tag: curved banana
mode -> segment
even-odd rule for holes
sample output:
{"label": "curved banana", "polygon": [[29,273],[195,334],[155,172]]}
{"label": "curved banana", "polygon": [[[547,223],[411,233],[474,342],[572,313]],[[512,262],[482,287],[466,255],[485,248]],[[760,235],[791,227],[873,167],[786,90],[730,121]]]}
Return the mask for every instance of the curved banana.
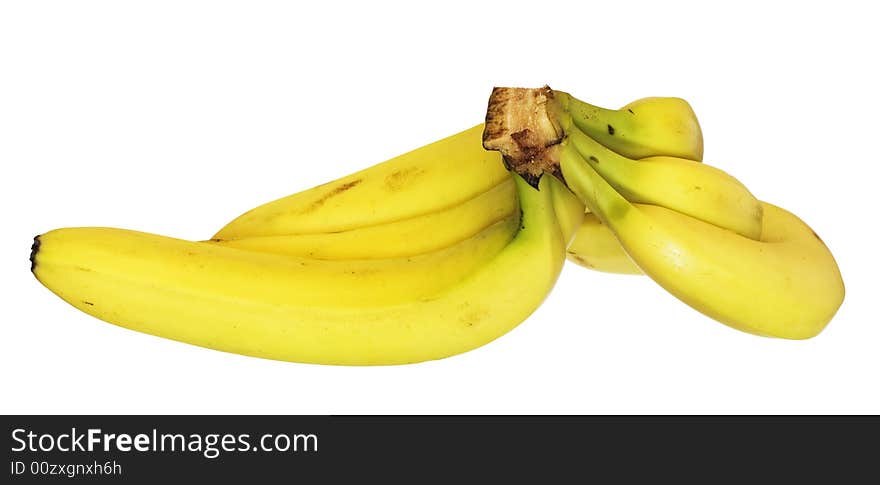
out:
{"label": "curved banana", "polygon": [[443,210],[384,224],[373,225],[337,232],[245,237],[227,240],[215,239],[210,242],[225,246],[262,252],[331,260],[397,258],[423,254],[459,243],[464,238],[468,238],[503,219],[508,218],[518,210],[514,180],[510,177],[488,191],[458,205]]}
{"label": "curved banana", "polygon": [[567,250],[569,260],[582,266],[598,271],[621,274],[644,274],[623,249],[614,234],[602,222],[594,213],[588,213],[584,215],[583,220]]}
{"label": "curved banana", "polygon": [[[326,259],[351,259],[401,257],[435,250],[471,236],[476,231],[506,215],[517,205],[513,198],[506,201],[496,198],[502,191],[513,192],[511,187],[499,190],[496,186],[484,192],[483,180],[510,184],[499,154],[484,150],[480,144],[483,124],[335,181],[262,205],[233,220],[213,237],[218,244],[254,250]],[[637,158],[653,155],[672,155],[700,160],[702,156],[702,135],[696,117],[687,102],[678,98],[644,98],[617,110],[598,108],[571,98],[574,121],[604,145],[628,157]],[[452,183],[445,174],[434,189],[425,188],[430,181],[425,179],[468,160],[479,161],[470,166],[471,178],[460,177]],[[578,235],[572,243],[572,262],[591,261],[607,257],[607,252],[579,254],[599,247],[588,241],[577,241]],[[589,226],[577,234],[601,233],[596,236],[608,241],[611,237],[602,226]],[[393,181],[396,198],[384,197],[388,181]],[[449,191],[442,197],[424,197],[431,190]],[[609,133],[608,125],[615,127],[614,133]],[[400,175],[419,174],[414,177]]]}
{"label": "curved banana", "polygon": [[511,175],[505,169],[498,154],[481,150],[482,124],[430,144],[335,181],[264,204],[236,218],[214,235],[212,239],[230,240],[245,237],[336,232],[397,221],[451,208],[484,193],[508,179]]}
{"label": "curved banana", "polygon": [[844,285],[836,262],[828,249],[812,229],[794,215],[778,207],[765,203],[761,239],[757,241],[663,207],[630,203],[594,170],[573,147],[564,143],[560,157],[561,169],[568,185],[604,223],[610,227],[626,251],[644,272],[676,297],[705,314],[736,329],[760,335],[794,339],[805,339],[815,336],[826,326],[844,300]]}
{"label": "curved banana", "polygon": [[723,171],[709,165],[686,159],[663,156],[655,156],[636,161],[620,156],[586,135],[577,127],[563,121],[562,126],[572,145],[586,161],[624,197],[631,202],[659,205],[736,232],[752,239],[760,239],[762,223],[762,206],[743,184]]}
{"label": "curved banana", "polygon": [[75,307],[98,318],[134,330],[215,349],[271,359],[313,363],[359,365],[400,364],[442,358],[476,348],[506,333],[533,312],[553,287],[564,261],[566,235],[561,233],[553,203],[549,176],[537,191],[516,176],[521,215],[515,236],[503,249],[462,280],[432,295],[387,305],[344,305],[330,298],[317,304],[296,294],[300,290],[333,294],[339,286],[329,279],[312,291],[296,281],[299,269],[293,264],[277,267],[288,258],[122,230],[78,228],[57,230],[38,237],[32,257],[34,273],[41,283]]}
{"label": "curved banana", "polygon": [[637,100],[617,110],[613,110],[597,107],[577,99],[567,93],[554,90],[556,97],[560,103],[572,116],[576,126],[598,142],[619,154],[631,159],[638,159],[655,156],[669,156],[701,161],[703,156],[703,139],[701,129],[694,111],[684,99],[672,97],[650,97]]}
{"label": "curved banana", "polygon": [[[166,279],[165,267],[148,270],[149,264],[164,258],[186,267],[190,257],[201,265],[198,277],[210,282],[212,290],[230,297],[254,297],[258,295],[288,304],[351,307],[389,305],[409,300],[430,297],[465,278],[500,252],[517,233],[520,217],[512,215],[468,239],[438,251],[410,257],[369,260],[318,260],[241,250],[200,243],[192,243],[166,237],[112,228],[79,228],[54,231],[40,237],[42,242],[62,241],[69,254],[50,253],[42,256],[52,262],[55,257],[59,263],[85,268],[102,263],[114,263],[133,272],[136,267],[160,280]],[[118,248],[132,248],[126,254],[114,255],[112,244],[118,244]],[[241,284],[247,274],[259,275],[258,279],[245,286]],[[109,269],[95,267],[95,271],[109,271]]]}
{"label": "curved banana", "polygon": [[557,213],[557,217],[564,234],[571,234],[572,236],[567,248],[568,260],[584,267],[598,271],[623,274],[643,274],[623,249],[612,232],[593,214],[589,212],[585,213],[583,203],[563,184],[553,177],[552,192],[554,200],[554,207],[562,207],[566,210]]}

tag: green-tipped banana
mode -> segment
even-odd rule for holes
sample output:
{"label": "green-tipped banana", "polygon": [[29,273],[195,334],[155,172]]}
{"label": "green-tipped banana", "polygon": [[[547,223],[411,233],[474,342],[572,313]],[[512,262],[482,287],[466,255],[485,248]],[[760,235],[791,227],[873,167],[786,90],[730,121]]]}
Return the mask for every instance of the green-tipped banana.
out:
{"label": "green-tipped banana", "polygon": [[703,159],[703,136],[696,116],[690,105],[683,99],[672,97],[650,97],[637,100],[617,110],[601,108],[579,100],[567,93],[554,91],[559,102],[570,113],[575,124],[586,134],[606,147],[628,158],[637,159],[655,156],[669,156],[699,161]]}
{"label": "green-tipped banana", "polygon": [[740,330],[760,335],[802,340],[815,336],[827,325],[843,301],[844,285],[834,257],[812,229],[791,213],[764,202],[764,221],[761,239],[757,241],[663,207],[630,203],[607,182],[569,144],[561,152],[561,169],[568,185],[614,233],[626,251],[644,272],[676,297],[714,319]]}
{"label": "green-tipped banana", "polygon": [[[751,195],[739,184],[701,169],[699,164],[683,163],[678,165],[715,181],[705,185],[708,193],[682,190],[686,176],[658,177],[665,182],[654,187],[651,172],[641,173],[651,162],[628,162],[601,150],[571,123],[569,114],[550,88],[534,89],[496,88],[490,101],[483,146],[502,151],[509,166],[533,180],[547,173],[559,176],[614,235],[639,269],[687,304],[732,327],[755,334],[794,339],[809,338],[819,333],[831,319],[844,298],[844,286],[834,258],[815,233],[794,215],[765,202],[756,212]],[[730,221],[755,219],[755,212],[762,213],[760,230],[735,232],[738,226]],[[701,204],[709,207],[709,214],[699,212]],[[720,204],[711,197],[730,199]],[[664,185],[673,195],[663,194]]]}
{"label": "green-tipped banana", "polygon": [[621,156],[584,134],[578,127],[554,91],[546,87],[541,89],[496,88],[492,93],[483,140],[484,148],[502,152],[508,166],[534,182],[546,172],[559,177],[558,150],[561,143],[569,143],[605,178],[631,201],[659,205],[690,215],[755,239],[760,238],[761,222],[761,204],[739,181],[720,170],[688,159],[669,157],[652,157],[637,161]]}
{"label": "green-tipped banana", "polygon": [[603,146],[572,125],[563,126],[568,139],[586,161],[606,180],[629,201],[662,206],[736,232],[752,239],[760,239],[762,223],[762,206],[743,184],[725,172],[709,165],[686,159],[663,156],[655,156],[636,161],[621,156]]}

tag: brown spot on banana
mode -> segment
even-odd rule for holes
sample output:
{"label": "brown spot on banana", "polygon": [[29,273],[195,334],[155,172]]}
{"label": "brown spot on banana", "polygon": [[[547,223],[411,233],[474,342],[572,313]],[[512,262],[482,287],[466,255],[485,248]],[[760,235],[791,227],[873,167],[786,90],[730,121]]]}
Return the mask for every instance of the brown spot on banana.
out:
{"label": "brown spot on banana", "polygon": [[305,214],[314,211],[322,206],[330,199],[343,193],[360,184],[364,180],[360,179],[355,179],[355,180],[341,184],[314,201],[300,213]]}
{"label": "brown spot on banana", "polygon": [[467,313],[460,318],[460,320],[464,325],[466,327],[473,327],[477,325],[482,321],[486,319],[489,315],[488,311],[484,309],[476,309]]}
{"label": "brown spot on banana", "polygon": [[574,252],[568,251],[568,257],[576,262],[581,265],[590,268],[596,267],[586,259],[580,255]]}
{"label": "brown spot on banana", "polygon": [[406,169],[394,171],[385,178],[385,184],[390,191],[398,191],[409,183],[415,178],[426,172],[424,171],[426,170],[415,167],[411,167]]}

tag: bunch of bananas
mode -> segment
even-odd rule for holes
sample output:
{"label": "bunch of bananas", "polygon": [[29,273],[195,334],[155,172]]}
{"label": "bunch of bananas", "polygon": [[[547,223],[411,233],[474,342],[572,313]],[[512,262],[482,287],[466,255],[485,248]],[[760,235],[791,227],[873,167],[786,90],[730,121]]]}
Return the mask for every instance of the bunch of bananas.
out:
{"label": "bunch of bananas", "polygon": [[193,242],[115,228],[64,228],[36,237],[31,254],[31,269],[39,281],[71,305],[100,319],[138,331],[228,352],[289,361],[349,365],[401,364],[441,358],[464,352],[494,340],[528,317],[552,289],[566,258],[586,267],[609,272],[646,274],[687,304],[732,327],[766,336],[807,339],[823,329],[843,300],[843,284],[834,259],[812,230],[788,211],[757,200],[734,177],[700,162],[703,150],[701,130],[689,103],[677,98],[644,98],[615,111],[597,107],[545,87],[540,89],[496,88],[490,100],[486,123],[340,179],[260,206],[231,221],[209,240]]}

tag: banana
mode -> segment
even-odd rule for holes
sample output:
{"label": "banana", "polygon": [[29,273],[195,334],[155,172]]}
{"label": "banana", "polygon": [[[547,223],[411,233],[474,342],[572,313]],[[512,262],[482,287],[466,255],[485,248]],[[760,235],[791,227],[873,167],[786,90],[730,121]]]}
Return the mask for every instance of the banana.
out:
{"label": "banana", "polygon": [[701,312],[729,326],[753,334],[791,339],[811,338],[822,331],[842,303],[845,292],[842,278],[832,254],[812,229],[792,213],[768,203],[763,203],[763,226],[760,240],[755,240],[661,206],[633,204],[617,191],[569,143],[563,143],[560,158],[561,171],[568,185],[613,232],[626,251],[644,272],[676,297]]}
{"label": "banana", "polygon": [[[484,150],[479,143],[483,124],[330,183],[262,205],[233,220],[217,233],[211,241],[217,244],[244,249],[325,259],[359,259],[409,256],[435,250],[466,238],[515,210],[512,185],[497,153]],[[595,136],[599,142],[625,156],[633,158],[656,155],[672,155],[700,160],[702,156],[702,135],[696,117],[687,102],[678,98],[655,98],[640,99],[618,110],[599,108],[571,98],[570,102],[580,108],[572,112],[577,124]],[[443,174],[450,164],[453,168],[469,160],[479,162],[469,166],[471,178],[426,180],[438,173]],[[576,239],[572,242],[574,255],[570,259],[577,263],[606,257],[607,251],[597,255],[577,253],[599,246]],[[604,240],[613,239],[604,227],[592,225],[576,234],[593,234]],[[386,195],[389,180],[395,180],[395,198]],[[424,193],[439,189],[444,196],[426,198]],[[497,185],[484,191],[486,180]],[[435,189],[425,188],[431,183],[437,184]],[[420,174],[414,178],[399,174]]]}
{"label": "banana", "polygon": [[[469,129],[327,184],[265,204],[246,213],[229,223],[215,235],[215,239],[231,239],[256,236],[332,232],[354,227],[370,226],[435,211],[472,198],[494,184],[505,180],[508,174],[500,164],[500,155],[479,148],[484,125],[480,124]],[[595,107],[556,90],[572,106],[571,111],[574,122],[603,145],[626,157],[633,158],[666,155],[701,161],[703,152],[703,143],[700,125],[690,105],[684,99],[668,97],[650,97],[637,100],[617,110]],[[425,192],[440,194],[450,193],[450,198],[425,197]],[[448,172],[461,173],[462,177],[451,177]],[[359,207],[357,214],[352,214],[351,207]]]}
{"label": "banana", "polygon": [[[637,173],[654,161],[628,163],[604,152],[582,134],[549,87],[538,89],[496,88],[490,100],[483,146],[503,153],[508,167],[532,180],[546,172],[560,177],[587,207],[608,227],[639,269],[676,297],[705,314],[736,329],[759,335],[793,339],[809,339],[822,331],[842,303],[846,291],[834,257],[813,230],[794,215],[769,203],[760,203],[761,227],[748,237],[734,230],[737,226],[710,212],[738,211],[745,220],[755,218],[751,196],[741,184],[723,177],[716,179],[711,191],[730,201],[720,204],[697,191],[681,191],[682,182],[691,180],[686,172],[665,179],[672,196],[651,191],[652,178]],[[687,172],[698,171],[699,164],[679,163]],[[709,217],[698,211],[700,204],[709,205]],[[631,199],[652,204],[634,203]]]}
{"label": "banana", "polygon": [[384,224],[373,225],[337,232],[246,237],[228,240],[216,239],[209,241],[224,246],[263,252],[332,260],[396,258],[422,254],[438,250],[460,242],[464,238],[468,238],[503,219],[508,218],[518,210],[515,182],[509,177],[496,186],[470,200],[443,210]]}
{"label": "banana", "polygon": [[630,202],[659,205],[736,232],[752,239],[760,239],[762,223],[762,206],[743,184],[723,171],[709,165],[686,159],[664,156],[655,156],[636,161],[621,156],[603,146],[585,134],[575,124],[562,122],[562,126],[572,145],[593,168]]}
{"label": "banana", "polygon": [[623,249],[613,233],[602,222],[594,213],[586,213],[583,218],[582,223],[578,228],[572,242],[568,248],[568,260],[577,264],[598,271],[622,274],[644,274]]}
{"label": "banana", "polygon": [[[496,88],[490,98],[483,144],[486,149],[501,151],[507,165],[517,172],[533,180],[546,173],[559,176],[559,146],[563,144],[578,151],[595,169],[629,200],[634,202],[660,205],[757,239],[761,229],[761,204],[737,179],[720,170],[698,162],[680,158],[656,156],[637,161],[625,158],[608,149],[582,132],[558,95],[548,87],[537,89],[509,88]],[[574,99],[567,95],[561,95],[567,99]]]}
{"label": "banana", "polygon": [[[463,279],[501,251],[516,233],[519,226],[519,216],[512,215],[467,240],[438,251],[410,257],[369,260],[333,260],[325,261],[299,257],[285,257],[271,254],[182,241],[176,239],[111,228],[85,228],[61,230],[75,236],[65,241],[71,256],[55,254],[60,264],[73,264],[86,269],[90,261],[104,261],[113,249],[110,243],[118,243],[120,248],[132,248],[131,253],[112,258],[122,267],[150,274],[150,264],[179,252],[185,256],[179,263],[185,267],[190,257],[203,266],[197,276],[209,280],[214,291],[228,296],[277,298],[276,302],[304,305],[363,306],[390,305],[413,299],[426,298]],[[259,281],[242,288],[240,282],[245,274],[259,275]],[[154,268],[153,274],[161,280],[166,269]],[[50,241],[59,236],[50,232],[47,236]]]}
{"label": "banana", "polygon": [[[570,236],[562,233],[556,213],[572,213],[579,209],[554,208],[553,185],[559,183],[546,176],[537,191],[515,175],[519,207],[515,236],[495,254],[485,255],[483,263],[464,278],[433,293],[392,303],[357,297],[346,285],[362,286],[355,277],[345,282],[340,274],[301,281],[302,267],[292,258],[118,229],[73,228],[54,230],[37,238],[32,254],[33,272],[40,282],[76,308],[105,321],[131,329],[213,349],[278,360],[343,365],[402,364],[442,358],[476,348],[506,333],[533,312],[552,288],[565,260],[565,245]],[[375,289],[370,296],[381,298],[382,289]]]}
{"label": "banana", "polygon": [[613,110],[597,107],[577,99],[567,93],[553,90],[557,99],[564,109],[571,114],[574,122],[580,130],[606,147],[623,156],[632,159],[640,159],[655,156],[669,156],[701,161],[703,156],[703,139],[701,129],[693,109],[684,99],[672,97],[650,97],[637,100],[617,110]]}
{"label": "banana", "polygon": [[480,195],[510,178],[498,155],[480,149],[482,125],[477,125],[467,130],[329,183],[264,204],[236,218],[214,235],[212,239],[228,240],[245,237],[337,232],[403,220],[455,207]]}

